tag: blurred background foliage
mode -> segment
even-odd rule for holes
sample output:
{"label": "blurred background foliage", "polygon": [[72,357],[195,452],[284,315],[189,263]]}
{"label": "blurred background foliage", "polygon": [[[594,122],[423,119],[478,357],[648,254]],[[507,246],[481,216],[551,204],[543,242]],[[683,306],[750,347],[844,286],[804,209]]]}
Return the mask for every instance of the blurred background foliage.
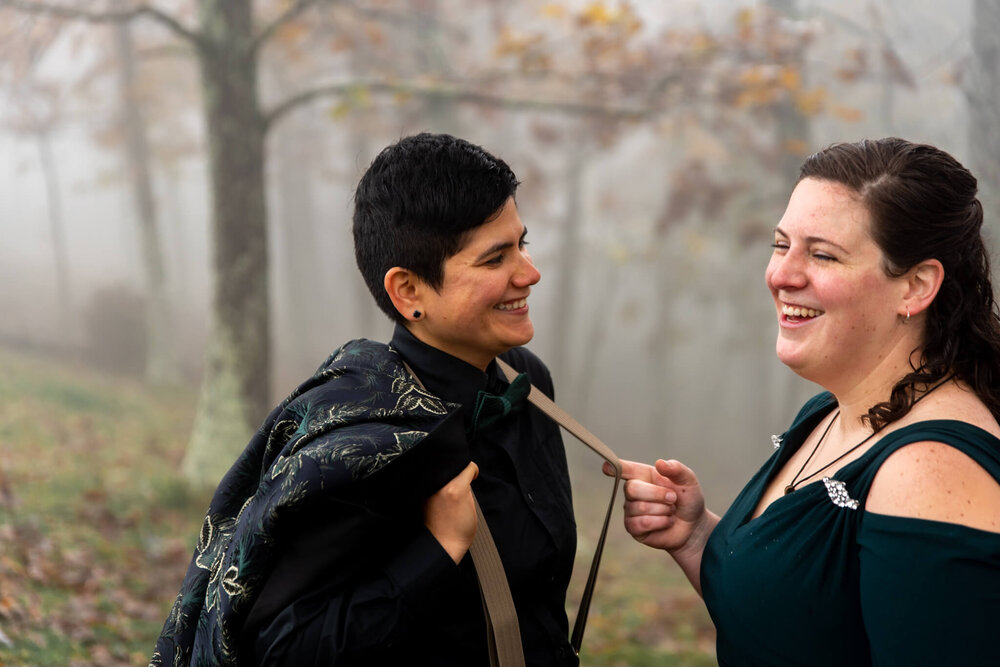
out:
{"label": "blurred background foliage", "polygon": [[[997,221],[999,3],[989,0],[780,0],[648,3],[632,1],[348,0],[0,0],[0,537],[0,664],[140,664],[151,645],[181,576],[210,490],[270,407],[350,337],[388,338],[392,326],[374,307],[354,266],[350,227],[352,187],[378,150],[403,135],[426,130],[460,135],[504,157],[523,181],[517,200],[542,277],[530,300],[537,335],[531,345],[553,369],[558,401],[626,458],[678,457],[693,466],[720,512],[770,451],[769,434],[782,431],[803,399],[816,391],[774,360],[774,315],[762,278],[772,235],[804,155],[834,141],[893,135],[940,145],[980,176],[990,238]],[[632,544],[619,530],[607,554],[584,654],[584,665],[713,664],[711,623],[666,556]],[[594,535],[605,482],[591,457],[569,442],[581,523],[581,561]]]}

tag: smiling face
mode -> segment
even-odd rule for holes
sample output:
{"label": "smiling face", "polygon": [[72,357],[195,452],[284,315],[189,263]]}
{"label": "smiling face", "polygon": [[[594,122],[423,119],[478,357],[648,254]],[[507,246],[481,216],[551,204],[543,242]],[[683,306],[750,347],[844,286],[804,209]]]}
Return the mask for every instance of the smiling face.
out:
{"label": "smiling face", "polygon": [[775,231],[775,248],[765,275],[777,311],[779,330],[776,348],[779,359],[800,375],[828,388],[843,380],[855,382],[885,361],[902,338],[899,314],[906,287],[905,280],[888,277],[882,267],[883,253],[869,235],[870,215],[852,190],[838,183],[807,178],[799,182],[792,194],[785,212]]}
{"label": "smiling face", "polygon": [[438,291],[422,282],[417,308],[422,312],[421,318],[408,323],[411,332],[420,340],[482,369],[497,355],[513,347],[529,343],[534,332],[526,299],[530,293],[530,287],[538,282],[540,275],[526,250],[526,230],[520,219],[513,198],[509,198],[495,218],[473,229],[468,233],[462,248],[444,262],[443,281]]}

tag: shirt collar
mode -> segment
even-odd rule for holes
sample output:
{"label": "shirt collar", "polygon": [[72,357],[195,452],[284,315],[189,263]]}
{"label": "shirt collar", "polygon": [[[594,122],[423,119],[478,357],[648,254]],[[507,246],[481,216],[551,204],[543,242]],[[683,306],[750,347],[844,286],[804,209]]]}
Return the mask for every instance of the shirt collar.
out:
{"label": "shirt collar", "polygon": [[439,349],[422,342],[403,326],[396,324],[390,344],[411,367],[428,391],[446,401],[461,404],[466,421],[471,421],[471,414],[479,391],[494,388],[501,384],[498,377],[498,368],[495,360],[491,361],[485,372],[470,364]]}

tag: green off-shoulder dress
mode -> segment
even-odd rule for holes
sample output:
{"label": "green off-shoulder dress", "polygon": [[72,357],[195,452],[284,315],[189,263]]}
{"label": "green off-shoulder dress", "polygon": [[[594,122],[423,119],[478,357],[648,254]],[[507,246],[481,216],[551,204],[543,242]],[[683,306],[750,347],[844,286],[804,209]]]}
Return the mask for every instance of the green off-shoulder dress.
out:
{"label": "green off-shoulder dress", "polygon": [[977,427],[959,421],[939,420],[916,423],[884,436],[863,455],[823,480],[812,482],[775,501],[757,518],[751,518],[766,485],[836,402],[826,392],[810,400],[778,443],[778,449],[738,496],[711,536],[702,559],[701,576],[704,599],[717,629],[717,655],[720,666],[754,665],[859,667],[867,665],[1000,666],[1000,534],[947,523],[881,515],[865,511],[865,500],[877,471],[889,455],[908,443],[930,440],[945,443],[969,455],[1000,482],[1000,440]]}

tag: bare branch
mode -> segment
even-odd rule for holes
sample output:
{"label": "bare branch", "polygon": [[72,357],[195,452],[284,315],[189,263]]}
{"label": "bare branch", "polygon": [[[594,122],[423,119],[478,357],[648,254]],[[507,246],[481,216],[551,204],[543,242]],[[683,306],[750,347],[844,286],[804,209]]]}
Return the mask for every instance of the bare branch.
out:
{"label": "bare branch", "polygon": [[96,12],[69,6],[31,0],[0,0],[0,8],[9,8],[17,11],[64,20],[77,20],[95,23],[125,22],[142,17],[147,17],[160,23],[182,38],[200,44],[201,38],[197,33],[184,26],[176,19],[168,14],[148,5],[138,5],[128,9]]}
{"label": "bare branch", "polygon": [[407,82],[388,83],[384,82],[354,81],[315,88],[291,96],[267,112],[264,117],[265,128],[269,128],[294,109],[323,97],[337,97],[354,93],[362,93],[408,95],[426,98],[441,98],[460,103],[524,110],[555,112],[578,116],[588,116],[624,120],[638,120],[661,111],[654,107],[635,107],[594,104],[572,100],[559,100],[539,98],[520,98],[485,92],[447,84],[419,84]]}
{"label": "bare branch", "polygon": [[297,0],[257,33],[251,45],[251,51],[259,50],[273,35],[280,27],[288,22],[310,7],[320,4],[324,0]]}

